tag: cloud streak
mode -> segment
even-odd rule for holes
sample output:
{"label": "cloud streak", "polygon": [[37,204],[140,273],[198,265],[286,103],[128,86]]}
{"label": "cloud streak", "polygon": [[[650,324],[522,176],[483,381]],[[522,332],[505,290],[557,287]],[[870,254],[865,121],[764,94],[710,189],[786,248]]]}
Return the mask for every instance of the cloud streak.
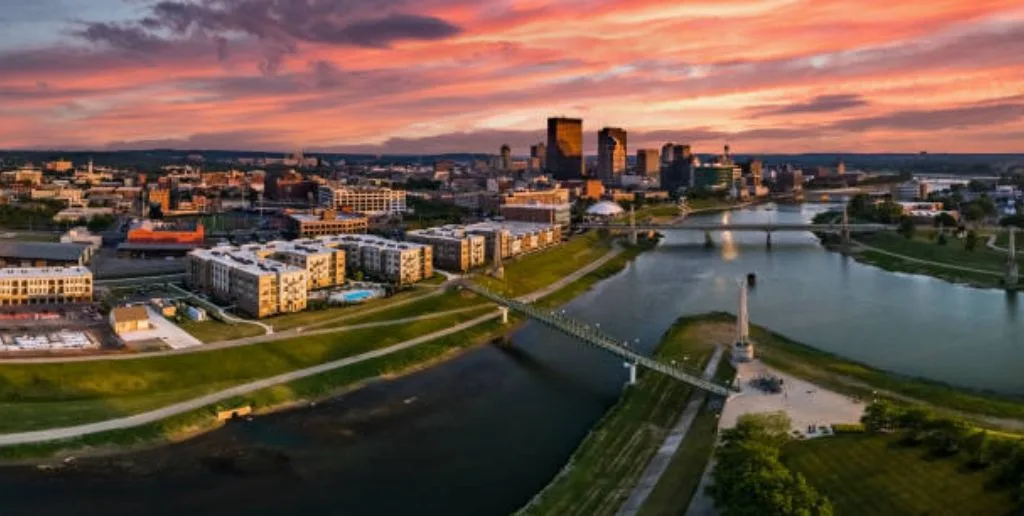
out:
{"label": "cloud streak", "polygon": [[493,151],[506,142],[519,152],[542,138],[545,117],[560,114],[585,117],[585,145],[592,147],[597,129],[606,125],[627,127],[633,149],[667,140],[686,141],[717,150],[726,139],[738,150],[914,151],[931,146],[952,151],[1022,150],[1009,135],[1022,131],[1020,91],[1024,91],[1024,13],[1015,2],[1000,0],[906,0],[731,0],[703,3],[645,0],[593,3],[583,10],[575,0],[513,0],[485,3],[462,0],[152,0],[127,17],[66,22],[62,38],[44,46],[0,42],[0,147],[119,146],[143,145],[274,149],[365,149],[369,152]]}

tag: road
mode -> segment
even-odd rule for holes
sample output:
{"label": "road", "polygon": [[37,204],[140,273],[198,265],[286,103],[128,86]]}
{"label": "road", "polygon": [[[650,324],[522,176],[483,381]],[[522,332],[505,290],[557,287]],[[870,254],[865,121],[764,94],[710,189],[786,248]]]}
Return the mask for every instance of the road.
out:
{"label": "road", "polygon": [[351,357],[345,358],[236,386],[203,396],[150,411],[130,416],[93,423],[45,430],[6,434],[0,434],[0,446],[36,443],[56,440],[71,439],[91,434],[136,427],[195,410],[228,399],[264,389],[373,359],[407,349],[426,342],[450,335],[498,317],[499,312],[493,312],[451,327],[390,346]]}

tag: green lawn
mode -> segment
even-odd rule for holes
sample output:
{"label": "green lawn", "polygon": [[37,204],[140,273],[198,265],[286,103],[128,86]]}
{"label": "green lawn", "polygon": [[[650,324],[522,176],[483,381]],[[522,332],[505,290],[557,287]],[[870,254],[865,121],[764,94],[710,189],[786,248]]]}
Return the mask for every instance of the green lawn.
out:
{"label": "green lawn", "polygon": [[[1024,253],[1024,231],[1018,230],[1015,236],[1015,246],[1019,253]],[[1007,231],[1003,231],[998,233],[996,240],[996,245],[1004,248],[1008,247],[1009,236]]]}
{"label": "green lawn", "polygon": [[11,432],[86,422],[119,416],[155,408],[234,385],[366,352],[446,328],[478,316],[481,312],[468,312],[394,326],[347,331],[325,335],[308,336],[198,353],[113,361],[23,364],[0,364],[0,406],[13,410],[20,404],[23,418],[0,417],[0,431]]}
{"label": "green lawn", "polygon": [[[635,211],[635,216],[638,221],[648,217],[678,217],[681,213],[677,204],[673,203],[662,203],[664,204],[647,205],[640,208]],[[628,218],[628,210],[624,217]]]}
{"label": "green lawn", "polygon": [[961,240],[947,235],[947,245],[937,245],[933,231],[918,231],[912,241],[892,232],[885,232],[857,237],[861,242],[891,252],[920,259],[992,271],[1000,274],[1004,272],[1007,258],[1005,253],[990,249],[986,246],[987,236],[980,236],[975,251],[966,251]]}
{"label": "green lawn", "polygon": [[528,255],[516,260],[511,260],[504,263],[504,279],[500,280],[481,274],[474,279],[485,287],[508,296],[517,296],[540,289],[556,281],[578,269],[599,258],[611,249],[610,239],[600,237],[596,231],[591,231],[560,245]]}
{"label": "green lawn", "polygon": [[[651,372],[641,372],[637,385],[627,390],[619,401],[594,428],[571,457],[566,469],[551,482],[520,514],[529,515],[587,515],[614,514],[625,500],[644,468],[682,412],[692,391],[688,385],[666,376]],[[682,320],[671,327],[663,337],[655,356],[662,360],[680,360],[687,355],[691,363],[705,364],[714,348],[698,326]]]}
{"label": "green lawn", "polygon": [[[348,387],[373,378],[386,378],[427,365],[462,349],[496,338],[508,329],[497,321],[490,321],[459,333],[391,354],[224,401],[214,405],[138,427],[89,435],[81,438],[26,445],[0,447],[0,459],[23,459],[48,456],[88,447],[161,442],[178,439],[183,435],[214,427],[217,410],[248,405],[259,411],[302,399],[316,399],[336,392],[341,388]],[[8,407],[0,404],[0,411]]]}
{"label": "green lawn", "polygon": [[430,294],[437,290],[433,288],[416,288],[404,291],[390,297],[372,300],[358,304],[332,307],[320,310],[309,310],[262,319],[261,321],[271,326],[277,331],[281,331],[294,328],[315,325],[325,325],[334,319],[345,320],[389,306]]}
{"label": "green lawn", "polygon": [[904,447],[893,437],[860,434],[790,442],[782,448],[782,459],[786,466],[803,474],[809,483],[830,499],[837,516],[883,515],[887,516],[910,515],[984,515],[993,516],[1017,514],[1020,506],[1013,502],[1009,490],[990,490],[985,486],[992,478],[989,472],[970,472],[962,461],[956,458],[934,459],[926,456],[927,452],[923,447]]}
{"label": "green lawn", "polygon": [[265,334],[265,330],[261,327],[257,325],[245,323],[227,323],[211,319],[204,321],[184,321],[177,324],[184,330],[199,340],[205,343],[237,339]]}
{"label": "green lawn", "polygon": [[[720,409],[714,410],[705,402],[667,468],[639,512],[640,516],[676,515],[685,513],[700,483],[702,476],[713,453],[717,436],[718,417]],[[735,370],[728,360],[728,356],[723,356],[714,380],[723,383],[731,382],[735,375]]]}

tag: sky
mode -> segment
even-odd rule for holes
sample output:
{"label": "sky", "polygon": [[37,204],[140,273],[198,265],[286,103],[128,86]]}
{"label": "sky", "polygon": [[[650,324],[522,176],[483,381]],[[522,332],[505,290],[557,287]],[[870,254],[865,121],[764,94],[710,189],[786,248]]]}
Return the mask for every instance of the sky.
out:
{"label": "sky", "polygon": [[582,117],[585,149],[594,153],[597,131],[608,125],[627,129],[629,152],[670,141],[691,144],[696,152],[713,153],[728,143],[736,153],[860,152],[1024,152],[1024,5],[1018,0],[164,0],[2,0],[0,18],[0,149],[133,149],[154,148],[393,153],[493,152],[506,142],[517,156],[527,154],[529,144],[544,141],[547,116]]}

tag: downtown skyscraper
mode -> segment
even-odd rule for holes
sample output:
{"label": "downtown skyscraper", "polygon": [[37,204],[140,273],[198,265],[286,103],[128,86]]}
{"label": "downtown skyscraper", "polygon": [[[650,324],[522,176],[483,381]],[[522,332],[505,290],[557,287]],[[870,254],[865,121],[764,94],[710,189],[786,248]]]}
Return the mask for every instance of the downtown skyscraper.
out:
{"label": "downtown skyscraper", "polygon": [[618,128],[604,127],[598,134],[598,176],[604,184],[618,183],[618,177],[626,171],[627,150],[627,134],[624,129]]}
{"label": "downtown skyscraper", "polygon": [[582,135],[582,119],[556,117],[548,119],[546,157],[546,170],[559,180],[577,179],[583,176],[584,169]]}

